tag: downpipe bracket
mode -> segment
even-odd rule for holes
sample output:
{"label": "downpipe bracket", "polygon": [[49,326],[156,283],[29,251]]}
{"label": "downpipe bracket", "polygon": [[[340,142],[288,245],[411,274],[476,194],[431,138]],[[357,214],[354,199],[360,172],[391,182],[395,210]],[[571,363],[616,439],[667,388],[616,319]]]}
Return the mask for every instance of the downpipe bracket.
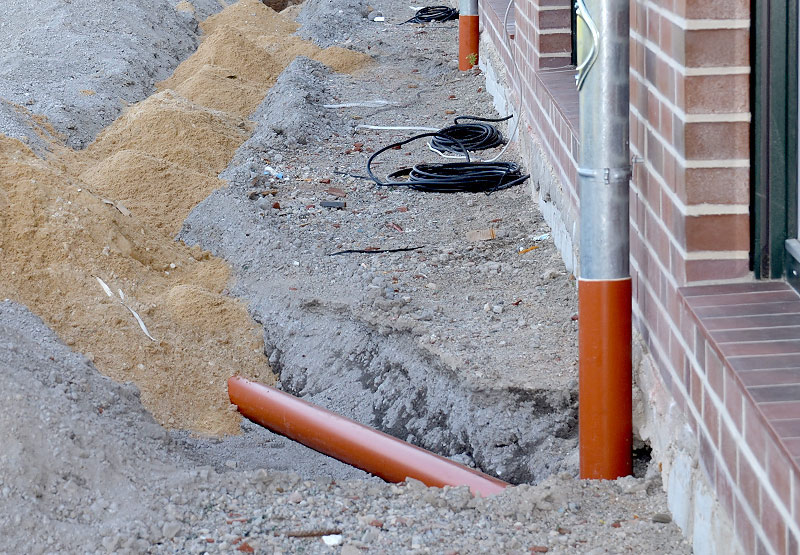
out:
{"label": "downpipe bracket", "polygon": [[578,168],[578,176],[594,180],[608,185],[613,183],[628,182],[631,178],[632,172],[632,168],[629,164],[628,166],[613,168],[600,168],[596,169],[586,168]]}

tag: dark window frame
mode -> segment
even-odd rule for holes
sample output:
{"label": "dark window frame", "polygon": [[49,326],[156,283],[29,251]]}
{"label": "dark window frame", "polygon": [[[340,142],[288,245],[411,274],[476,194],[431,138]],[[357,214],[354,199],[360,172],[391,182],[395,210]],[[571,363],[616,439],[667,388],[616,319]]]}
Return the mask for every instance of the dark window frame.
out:
{"label": "dark window frame", "polygon": [[790,282],[797,282],[800,271],[800,244],[797,240],[798,158],[797,152],[798,98],[798,57],[797,52],[798,0],[754,0],[751,4],[751,68],[751,266],[757,279],[788,278]]}

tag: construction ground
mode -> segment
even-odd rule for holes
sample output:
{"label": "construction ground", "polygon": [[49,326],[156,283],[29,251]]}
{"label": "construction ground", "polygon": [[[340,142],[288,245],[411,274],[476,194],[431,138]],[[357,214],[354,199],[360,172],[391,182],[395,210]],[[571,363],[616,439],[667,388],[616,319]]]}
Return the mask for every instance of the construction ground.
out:
{"label": "construction ground", "polygon": [[[0,553],[254,552],[259,553],[687,553],[692,551],[669,516],[656,462],[641,456],[634,476],[603,483],[577,480],[577,297],[574,276],[568,273],[530,196],[530,182],[488,195],[426,193],[405,188],[382,188],[364,177],[368,157],[382,146],[410,137],[413,131],[362,126],[447,127],[456,115],[497,116],[480,70],[457,70],[457,22],[397,25],[415,13],[399,0],[312,0],[289,6],[241,0],[228,6],[222,1],[131,0],[123,4],[94,0],[10,0],[0,19]],[[226,380],[235,374],[266,383],[515,485],[498,496],[474,499],[466,487],[435,489],[414,481],[392,485],[243,420],[228,399]],[[420,141],[382,154],[372,167],[380,175],[437,157]],[[515,161],[513,144],[502,157]]]}

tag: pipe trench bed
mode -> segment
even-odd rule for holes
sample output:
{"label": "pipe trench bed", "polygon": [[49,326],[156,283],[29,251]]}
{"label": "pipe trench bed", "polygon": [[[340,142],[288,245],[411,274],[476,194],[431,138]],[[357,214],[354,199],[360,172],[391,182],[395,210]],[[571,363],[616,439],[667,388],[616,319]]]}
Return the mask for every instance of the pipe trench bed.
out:
{"label": "pipe trench bed", "polygon": [[228,382],[230,400],[245,417],[264,426],[274,432],[282,434],[311,448],[361,469],[390,482],[401,482],[408,478],[418,479],[427,485],[436,487],[468,485],[473,495],[486,496],[501,492],[508,484],[358,423],[340,416],[273,388],[234,375]]}
{"label": "pipe trench bed", "polygon": [[[414,337],[408,333],[382,333],[368,324],[350,319],[315,302],[291,309],[291,318],[267,300],[253,306],[255,317],[273,332],[267,342],[270,361],[284,391],[425,449],[477,468],[508,483],[535,483],[558,471],[577,471],[576,448],[576,392],[568,390],[523,391],[510,389],[480,390],[467,385],[436,357],[414,347]],[[382,477],[383,472],[301,441],[306,445]],[[267,424],[268,429],[297,440],[291,433],[292,423],[283,423],[279,429]],[[264,425],[237,401],[233,388],[229,394],[244,416]],[[413,472],[407,475],[431,485],[440,485]],[[320,329],[336,330],[329,334],[319,334]],[[406,476],[394,475],[386,479],[402,479]],[[501,482],[483,476],[495,485]],[[459,482],[473,487],[472,482]]]}

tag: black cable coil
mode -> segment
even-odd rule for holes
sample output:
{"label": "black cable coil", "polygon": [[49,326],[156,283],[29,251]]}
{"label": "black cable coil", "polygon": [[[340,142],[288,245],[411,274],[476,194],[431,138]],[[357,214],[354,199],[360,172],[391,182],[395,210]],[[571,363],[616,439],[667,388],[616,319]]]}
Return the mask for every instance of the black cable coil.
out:
{"label": "black cable coil", "polygon": [[408,23],[428,23],[436,21],[443,22],[458,19],[459,13],[456,9],[446,6],[434,6],[430,7],[423,7],[416,12],[415,16],[400,24],[401,25]]}
{"label": "black cable coil", "polygon": [[434,137],[430,142],[430,147],[440,153],[450,152],[455,153],[460,152],[460,145],[472,152],[496,147],[504,144],[503,136],[495,127],[486,123],[474,123],[462,124],[459,120],[468,120],[480,122],[499,122],[509,120],[512,115],[502,118],[494,119],[471,116],[459,116],[455,118],[455,125],[438,130],[442,137]]}
{"label": "black cable coil", "polygon": [[383,187],[402,186],[426,192],[453,193],[457,192],[484,193],[488,194],[514,186],[528,180],[529,174],[522,175],[520,167],[516,163],[508,162],[470,162],[468,151],[460,144],[460,149],[466,160],[462,162],[439,164],[418,164],[410,168],[404,168],[387,175],[391,179],[407,175],[408,181],[382,181],[374,175],[371,165],[376,157],[387,150],[398,147],[424,137],[443,137],[439,131],[416,135],[403,141],[391,144],[378,150],[368,158],[366,169],[369,176],[377,185]]}

